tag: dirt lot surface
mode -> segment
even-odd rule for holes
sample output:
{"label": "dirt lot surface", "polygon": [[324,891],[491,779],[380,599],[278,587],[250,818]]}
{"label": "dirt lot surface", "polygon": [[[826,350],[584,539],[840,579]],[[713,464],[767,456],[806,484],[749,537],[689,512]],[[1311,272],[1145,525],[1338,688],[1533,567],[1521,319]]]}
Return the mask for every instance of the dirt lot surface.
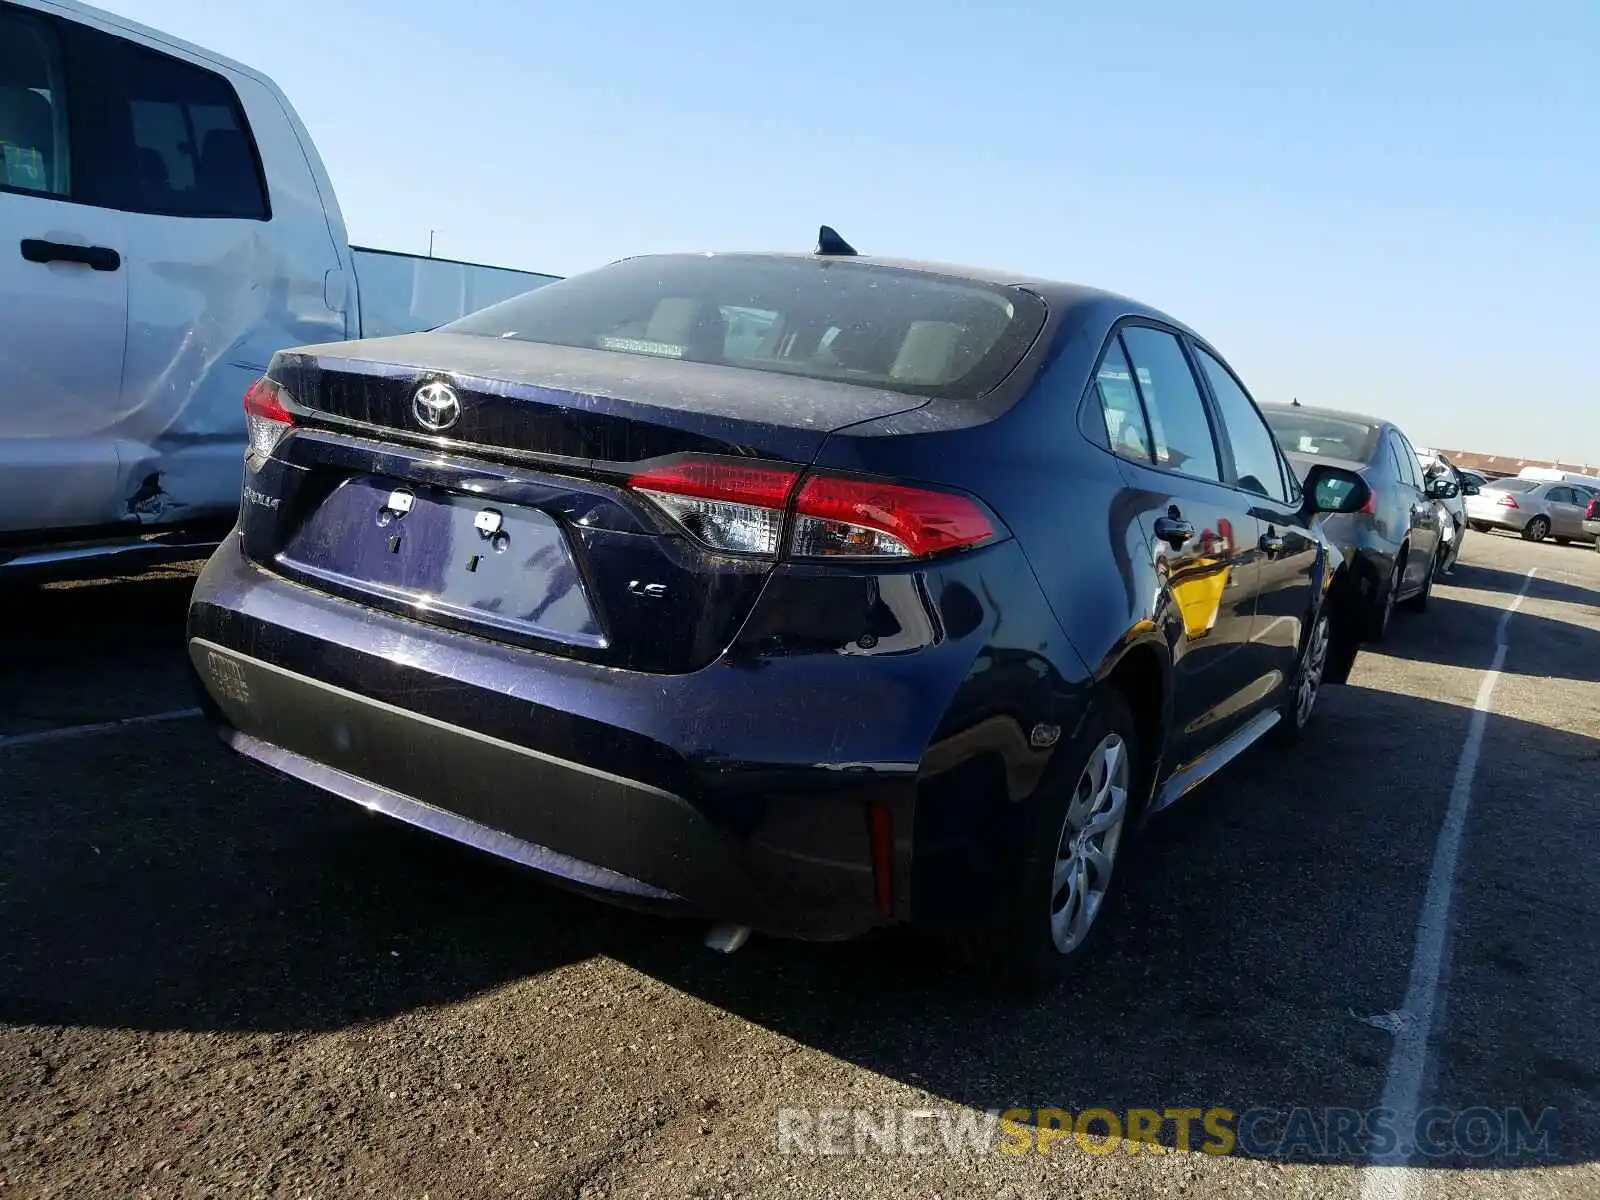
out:
{"label": "dirt lot surface", "polygon": [[[1600,553],[1475,534],[1425,614],[1401,614],[1391,642],[1363,653],[1350,685],[1324,694],[1317,733],[1296,755],[1256,748],[1153,828],[1104,951],[1069,985],[1040,1001],[1001,1000],[966,985],[899,938],[817,947],[757,939],[731,958],[701,948],[702,926],[624,913],[547,887],[529,873],[402,829],[233,757],[188,710],[181,623],[193,568],[6,596],[0,677],[0,1199],[22,1197],[897,1197],[1600,1197],[1600,770]],[[1371,1110],[1411,1072],[1420,1105],[1556,1113],[1553,1135],[1529,1154],[1447,1148],[1407,1174],[1373,1169],[1362,1152],[1182,1153],[1169,1120],[1157,1145],[1090,1153],[1066,1136],[1048,1154],[947,1150],[937,1123],[992,1109]],[[933,1153],[822,1154],[815,1140],[780,1153],[780,1109],[928,1109]],[[1428,925],[1429,881],[1453,814],[1462,820],[1446,926]],[[1507,645],[1485,718],[1472,716],[1501,635]],[[1432,946],[1440,985],[1416,989],[1412,971]]]}

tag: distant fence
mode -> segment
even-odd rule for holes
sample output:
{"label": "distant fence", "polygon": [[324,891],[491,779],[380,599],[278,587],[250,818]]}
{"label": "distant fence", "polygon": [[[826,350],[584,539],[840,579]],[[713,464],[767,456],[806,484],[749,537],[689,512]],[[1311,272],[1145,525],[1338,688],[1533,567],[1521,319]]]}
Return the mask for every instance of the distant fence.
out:
{"label": "distant fence", "polygon": [[386,336],[428,330],[482,308],[558,280],[558,276],[361,247],[352,247],[360,298],[361,337]]}

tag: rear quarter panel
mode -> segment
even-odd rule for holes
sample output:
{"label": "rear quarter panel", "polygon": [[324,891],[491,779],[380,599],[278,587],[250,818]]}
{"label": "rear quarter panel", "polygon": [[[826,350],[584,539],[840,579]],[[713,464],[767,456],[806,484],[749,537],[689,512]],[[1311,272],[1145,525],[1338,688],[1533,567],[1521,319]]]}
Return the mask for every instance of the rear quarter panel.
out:
{"label": "rear quarter panel", "polygon": [[1078,414],[1086,383],[1114,316],[1065,328],[1032,384],[1015,404],[999,413],[957,412],[939,404],[831,435],[818,457],[818,465],[869,471],[958,488],[979,497],[994,510],[1021,545],[1038,587],[1073,651],[1070,673],[1087,679],[1106,672],[1131,642],[1145,638],[1166,647],[1154,618],[1162,595],[1140,521],[1153,501],[1127,485],[1113,456],[1088,442],[1078,430]]}

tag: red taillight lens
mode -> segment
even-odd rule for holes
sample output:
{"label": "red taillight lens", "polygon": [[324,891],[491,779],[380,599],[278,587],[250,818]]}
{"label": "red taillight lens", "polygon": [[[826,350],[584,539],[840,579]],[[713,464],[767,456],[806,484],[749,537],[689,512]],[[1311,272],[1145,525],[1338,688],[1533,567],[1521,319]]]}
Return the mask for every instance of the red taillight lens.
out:
{"label": "red taillight lens", "polygon": [[952,494],[872,480],[813,474],[806,479],[795,502],[796,521],[791,543],[791,554],[805,558],[837,558],[920,557],[983,544],[994,537],[994,528],[982,510],[970,500]]}
{"label": "red taillight lens", "polygon": [[995,526],[979,504],[954,494],[881,481],[819,473],[808,474],[799,489],[801,470],[791,466],[694,459],[647,470],[631,477],[629,487],[649,497],[698,540],[715,549],[777,557],[787,513],[794,513],[786,553],[798,559],[911,559],[980,545],[996,537]]}
{"label": "red taillight lens", "polygon": [[1589,501],[1586,508],[1585,517],[1586,520],[1600,520],[1600,498],[1594,498]]}
{"label": "red taillight lens", "polygon": [[276,383],[264,377],[252,384],[245,394],[243,404],[246,419],[248,440],[247,461],[258,463],[268,457],[293,426],[293,416],[284,404],[282,390]]}
{"label": "red taillight lens", "polygon": [[696,460],[662,466],[632,476],[629,486],[649,497],[697,539],[714,549],[776,557],[779,547],[786,505],[800,474],[798,468],[775,465]]}
{"label": "red taillight lens", "polygon": [[1375,516],[1377,513],[1377,499],[1376,492],[1369,488],[1367,496],[1359,512],[1363,514]]}
{"label": "red taillight lens", "polygon": [[1507,493],[1503,493],[1498,497],[1497,502],[1500,506],[1515,509],[1520,507],[1513,494]]}

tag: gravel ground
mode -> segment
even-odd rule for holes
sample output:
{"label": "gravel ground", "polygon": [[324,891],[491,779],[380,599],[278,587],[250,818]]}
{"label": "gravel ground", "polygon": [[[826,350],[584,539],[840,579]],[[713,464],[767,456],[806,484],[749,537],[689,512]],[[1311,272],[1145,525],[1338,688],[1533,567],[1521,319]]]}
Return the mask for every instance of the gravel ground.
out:
{"label": "gravel ground", "polygon": [[1507,629],[1509,646],[1480,745],[1422,1094],[1424,1106],[1555,1109],[1560,1124],[1542,1152],[1441,1155],[1408,1179],[1416,1197],[1600,1197],[1600,1052],[1592,1022],[1600,986],[1600,786],[1600,553],[1477,534],[1425,614],[1400,616],[1392,642],[1362,654],[1350,685],[1324,694],[1317,735],[1296,755],[1255,749],[1151,831],[1100,957],[1046,1000],[1000,1001],[949,976],[903,939],[813,947],[758,939],[727,959],[700,948],[701,926],[620,912],[545,886],[525,872],[381,821],[230,756],[198,721],[181,717],[74,737],[38,738],[53,730],[189,708],[179,646],[192,567],[10,596],[0,678],[0,1197],[587,1197],[1356,1197],[1379,1182],[1360,1155],[1184,1153],[1168,1121],[1157,1146],[1056,1143],[1052,1153],[955,1152],[779,1153],[779,1109],[933,1109],[929,1123],[992,1109],[1371,1109],[1383,1097],[1435,847],[1503,610],[1538,569]]}

